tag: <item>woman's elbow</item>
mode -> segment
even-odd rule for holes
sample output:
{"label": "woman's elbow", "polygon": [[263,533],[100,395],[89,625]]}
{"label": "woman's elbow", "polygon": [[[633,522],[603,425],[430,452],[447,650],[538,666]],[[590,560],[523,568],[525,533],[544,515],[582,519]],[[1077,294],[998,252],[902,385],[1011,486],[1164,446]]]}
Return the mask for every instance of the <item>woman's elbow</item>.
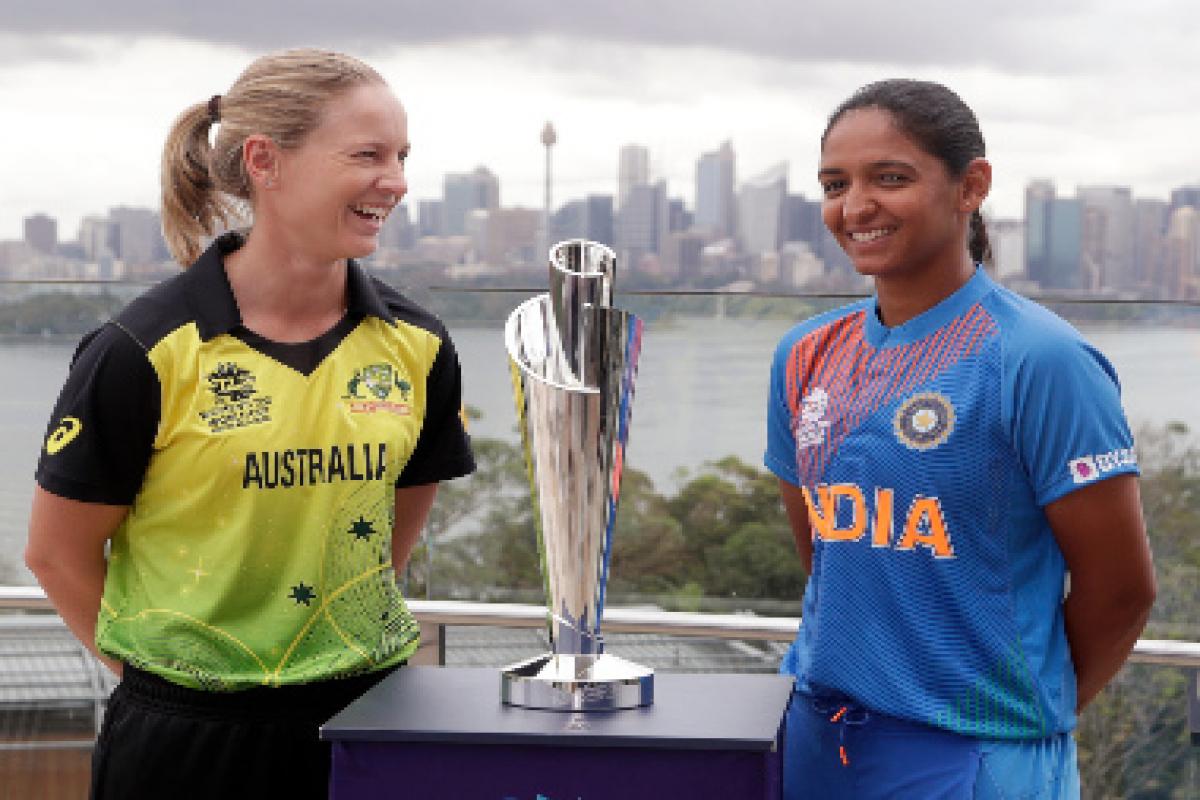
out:
{"label": "woman's elbow", "polygon": [[44,576],[52,574],[58,561],[50,549],[32,536],[26,545],[24,553],[24,563],[31,573],[40,581],[44,581]]}
{"label": "woman's elbow", "polygon": [[1157,580],[1152,568],[1132,576],[1109,589],[1108,613],[1115,618],[1123,618],[1140,628],[1144,625],[1151,611],[1157,596]]}
{"label": "woman's elbow", "polygon": [[1132,601],[1143,613],[1148,615],[1157,597],[1158,587],[1156,574],[1152,565],[1139,582]]}

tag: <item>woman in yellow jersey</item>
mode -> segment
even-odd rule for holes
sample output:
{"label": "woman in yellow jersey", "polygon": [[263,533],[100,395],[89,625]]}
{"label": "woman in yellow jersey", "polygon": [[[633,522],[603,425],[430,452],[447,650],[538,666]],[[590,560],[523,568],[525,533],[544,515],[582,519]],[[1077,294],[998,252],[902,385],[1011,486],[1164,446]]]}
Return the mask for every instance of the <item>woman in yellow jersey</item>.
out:
{"label": "woman in yellow jersey", "polygon": [[[417,646],[417,627],[395,585],[442,481],[467,474],[475,467],[460,418],[461,394],[458,359],[442,323],[367,273],[354,260],[374,252],[382,224],[407,191],[404,166],[409,149],[406,114],[378,72],[350,56],[298,49],[266,56],[252,63],[225,94],[192,105],[177,118],[163,150],[163,232],[183,272],[146,293],[81,343],[52,417],[38,471],[26,560],[71,630],[123,679],[110,701],[94,757],[92,797],[325,797],[330,759],[316,732],[322,722],[408,658]],[[250,228],[201,243],[240,214],[252,217]]]}

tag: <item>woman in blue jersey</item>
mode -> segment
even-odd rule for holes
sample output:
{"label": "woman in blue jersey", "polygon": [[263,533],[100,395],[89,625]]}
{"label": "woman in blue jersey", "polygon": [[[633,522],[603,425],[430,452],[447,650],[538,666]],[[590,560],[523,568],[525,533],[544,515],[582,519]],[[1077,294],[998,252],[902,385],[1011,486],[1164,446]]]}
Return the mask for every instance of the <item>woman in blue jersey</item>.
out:
{"label": "woman in blue jersey", "polygon": [[1072,731],[1080,711],[1120,668],[1146,621],[1156,586],[1139,501],[1136,461],[1113,367],[1062,319],[994,283],[981,266],[990,253],[980,208],[990,188],[991,172],[976,117],[956,94],[936,83],[892,79],[863,87],[833,113],[821,141],[819,180],[823,189],[823,220],[860,272],[873,278],[875,296],[803,322],[785,336],[772,361],[766,464],[776,474],[802,560],[809,571],[801,628],[781,670],[797,677],[786,729],[785,792],[789,798],[1071,798],[1080,794]]}
{"label": "woman in blue jersey", "polygon": [[[325,798],[331,754],[317,727],[414,654],[419,632],[396,583],[433,502],[438,482],[469,473],[475,465],[460,417],[461,393],[458,358],[442,324],[363,269],[356,261],[376,251],[381,226],[406,193],[405,163],[409,150],[406,113],[378,72],[354,58],[325,51],[293,50],[254,60],[225,93],[187,106],[171,128],[162,157],[163,224],[168,246],[184,270],[141,296],[81,343],[57,404],[39,465],[26,560],[72,632],[123,679],[111,696],[93,758],[92,798]],[[249,220],[249,229],[212,236],[238,220]]]}

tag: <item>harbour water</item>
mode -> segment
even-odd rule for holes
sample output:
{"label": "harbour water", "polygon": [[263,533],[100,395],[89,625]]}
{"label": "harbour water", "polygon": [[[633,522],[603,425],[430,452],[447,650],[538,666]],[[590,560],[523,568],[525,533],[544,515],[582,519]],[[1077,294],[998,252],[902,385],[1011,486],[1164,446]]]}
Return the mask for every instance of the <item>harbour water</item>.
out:
{"label": "harbour water", "polygon": [[[790,321],[710,317],[688,317],[647,324],[635,399],[628,456],[629,466],[647,472],[662,491],[675,489],[685,472],[730,454],[759,465],[765,442],[764,420],[769,362],[777,341],[790,326]],[[53,402],[62,383],[75,345],[74,341],[22,342],[0,340],[0,361],[6,384],[0,403],[0,583],[31,581],[21,563],[35,463]],[[1120,376],[1127,413],[1133,427],[1182,422],[1193,432],[1200,432],[1200,330],[1165,327],[1084,328],[1087,336],[1114,364]],[[515,440],[515,411],[500,327],[450,326],[463,368],[465,401],[483,414],[472,426],[472,436]]]}

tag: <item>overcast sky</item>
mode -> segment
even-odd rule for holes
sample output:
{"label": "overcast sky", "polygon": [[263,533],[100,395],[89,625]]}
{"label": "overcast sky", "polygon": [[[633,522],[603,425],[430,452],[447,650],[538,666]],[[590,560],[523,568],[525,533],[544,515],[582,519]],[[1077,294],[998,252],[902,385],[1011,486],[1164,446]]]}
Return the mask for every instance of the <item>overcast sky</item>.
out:
{"label": "overcast sky", "polygon": [[443,173],[486,165],[501,178],[501,204],[541,207],[544,154],[538,135],[547,119],[556,125],[554,204],[592,192],[615,193],[618,147],[633,142],[650,147],[653,176],[667,179],[670,193],[694,204],[694,172],[697,155],[732,139],[739,182],[783,160],[790,165],[790,190],[815,197],[819,137],[831,109],[864,82],[897,75],[941,80],[959,92],[980,117],[996,176],[989,210],[997,216],[1021,216],[1023,186],[1034,177],[1051,178],[1066,195],[1082,184],[1126,184],[1139,196],[1164,198],[1175,186],[1200,182],[1200,3],[1183,0],[1020,0],[1000,3],[754,0],[554,0],[439,0],[435,2],[109,0],[5,0],[0,29],[0,239],[20,238],[22,217],[41,211],[58,217],[60,239],[74,238],[80,218],[120,204],[157,207],[159,151],[168,126],[182,107],[224,91],[254,56],[288,46],[323,46],[356,54],[380,69],[408,110],[413,151],[409,164],[410,200],[440,196]]}

